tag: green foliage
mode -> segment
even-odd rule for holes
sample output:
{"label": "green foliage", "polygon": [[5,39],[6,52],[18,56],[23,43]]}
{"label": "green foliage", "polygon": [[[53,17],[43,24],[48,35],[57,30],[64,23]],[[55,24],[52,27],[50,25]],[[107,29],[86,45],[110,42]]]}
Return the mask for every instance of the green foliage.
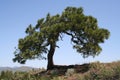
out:
{"label": "green foliage", "polygon": [[6,71],[2,71],[0,76],[0,80],[3,80],[1,79],[6,80],[12,80],[13,76],[13,75],[12,71],[8,71],[4,72]]}
{"label": "green foliage", "polygon": [[[26,32],[27,35],[23,38],[19,39],[18,49],[16,49],[15,54],[15,58],[12,60],[15,62],[24,63],[29,59],[33,59],[37,58],[42,59],[47,59],[44,57],[44,53],[54,54],[54,51],[56,47],[60,47],[57,44],[57,43],[60,39],[61,41],[63,37],[62,35],[68,35],[71,37],[71,41],[73,44],[73,48],[77,50],[77,52],[81,53],[83,57],[93,56],[93,57],[97,55],[101,52],[102,49],[99,44],[104,42],[104,40],[109,38],[109,36],[110,32],[106,29],[101,28],[98,26],[97,19],[91,16],[88,16],[83,13],[83,9],[80,7],[81,8],[72,7],[68,7],[61,13],[63,14],[57,14],[53,16],[52,16],[49,14],[47,14],[46,18],[39,19],[36,25],[35,26],[29,25],[25,32]],[[53,50],[48,50],[51,49]],[[47,55],[50,56],[52,55]]]}

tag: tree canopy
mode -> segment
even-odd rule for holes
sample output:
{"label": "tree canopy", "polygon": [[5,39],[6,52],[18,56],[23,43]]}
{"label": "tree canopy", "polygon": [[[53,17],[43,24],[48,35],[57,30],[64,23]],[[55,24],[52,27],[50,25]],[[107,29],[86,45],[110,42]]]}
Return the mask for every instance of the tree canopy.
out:
{"label": "tree canopy", "polygon": [[[83,13],[83,10],[80,6],[79,8],[73,7],[68,7],[61,13],[63,14],[57,14],[53,16],[52,16],[48,13],[46,16],[46,18],[42,18],[38,20],[36,25],[32,27],[31,23],[27,28],[25,32],[26,32],[26,36],[23,38],[19,39],[19,42],[18,47],[15,51],[15,58],[12,60],[16,62],[17,61],[20,63],[24,63],[29,59],[37,59],[35,58],[44,59],[48,59],[48,64],[47,68],[50,69],[52,69],[54,64],[53,61],[53,57],[55,50],[56,47],[60,47],[57,44],[58,41],[62,40],[64,34],[69,35],[72,43],[73,43],[73,47],[78,53],[82,54],[83,57],[94,56],[98,55],[101,51],[102,49],[99,44],[102,43],[104,43],[105,39],[108,39],[110,34],[110,33],[107,29],[101,28],[98,26],[97,19],[91,16],[88,16]],[[46,54],[47,54],[47,58],[43,55]]]}

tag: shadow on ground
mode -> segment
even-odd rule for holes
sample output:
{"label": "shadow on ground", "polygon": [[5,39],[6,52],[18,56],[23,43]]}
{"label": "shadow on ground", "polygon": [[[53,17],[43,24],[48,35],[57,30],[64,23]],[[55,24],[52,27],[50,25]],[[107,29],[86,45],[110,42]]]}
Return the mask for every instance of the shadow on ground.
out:
{"label": "shadow on ground", "polygon": [[83,64],[81,65],[67,65],[69,66],[65,65],[54,65],[54,68],[52,70],[48,70],[44,71],[34,74],[36,76],[49,76],[54,75],[61,76],[66,74],[66,73],[69,69],[73,69],[75,73],[83,73],[88,71],[90,67],[90,64]]}

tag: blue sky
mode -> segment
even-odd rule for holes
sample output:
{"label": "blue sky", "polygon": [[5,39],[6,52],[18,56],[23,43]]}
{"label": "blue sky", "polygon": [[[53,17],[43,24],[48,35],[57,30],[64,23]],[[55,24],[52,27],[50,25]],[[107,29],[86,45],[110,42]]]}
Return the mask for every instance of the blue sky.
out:
{"label": "blue sky", "polygon": [[18,41],[19,38],[23,38],[26,34],[24,32],[28,25],[30,24],[35,25],[38,19],[45,17],[48,12],[52,15],[54,15],[58,13],[61,14],[61,13],[67,6],[82,7],[83,7],[84,11],[85,14],[94,16],[98,20],[98,24],[100,27],[108,29],[111,33],[110,38],[107,40],[106,40],[104,44],[101,44],[103,50],[100,55],[95,57],[95,58],[90,57],[85,59],[81,57],[81,55],[76,52],[72,47],[69,40],[68,36],[64,36],[64,41],[60,41],[58,44],[60,45],[60,48],[56,50],[54,57],[54,63],[57,64],[61,64],[65,65],[72,64],[81,64],[83,63],[96,61],[107,62],[117,61],[120,60],[120,56],[119,52],[120,48],[120,39],[119,35],[120,31],[120,0],[0,0],[0,66],[4,67],[5,66],[15,67],[16,66],[22,66],[41,67],[46,67],[47,63],[47,61],[41,61],[36,59],[36,60],[27,61],[25,65],[22,65],[18,63],[13,63],[12,59],[14,56],[13,52],[15,51],[14,47],[17,47]]}

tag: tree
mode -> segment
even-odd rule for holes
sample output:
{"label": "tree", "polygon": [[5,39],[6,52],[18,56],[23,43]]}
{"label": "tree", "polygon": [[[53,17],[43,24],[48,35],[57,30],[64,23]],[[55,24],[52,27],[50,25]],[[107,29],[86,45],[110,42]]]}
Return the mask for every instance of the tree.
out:
{"label": "tree", "polygon": [[[62,39],[65,34],[70,36],[71,37],[71,41],[73,44],[73,48],[85,58],[85,57],[98,55],[101,51],[102,49],[99,44],[104,42],[104,40],[109,38],[109,36],[110,32],[106,29],[100,28],[99,27],[97,23],[97,19],[91,16],[87,16],[83,13],[83,9],[80,7],[81,8],[72,7],[68,7],[61,13],[63,14],[59,14],[52,16],[48,13],[46,17],[46,18],[39,19],[36,25],[35,26],[29,25],[25,32],[26,32],[27,35],[23,38],[19,39],[19,42],[18,47],[15,51],[15,58],[13,58],[14,63],[15,62],[24,63],[29,59],[37,59],[35,58],[41,59],[48,59],[48,63],[47,68],[49,70],[54,68],[53,57],[56,47],[60,47],[57,44],[58,41]],[[47,58],[44,55],[45,52],[47,54]]]}

